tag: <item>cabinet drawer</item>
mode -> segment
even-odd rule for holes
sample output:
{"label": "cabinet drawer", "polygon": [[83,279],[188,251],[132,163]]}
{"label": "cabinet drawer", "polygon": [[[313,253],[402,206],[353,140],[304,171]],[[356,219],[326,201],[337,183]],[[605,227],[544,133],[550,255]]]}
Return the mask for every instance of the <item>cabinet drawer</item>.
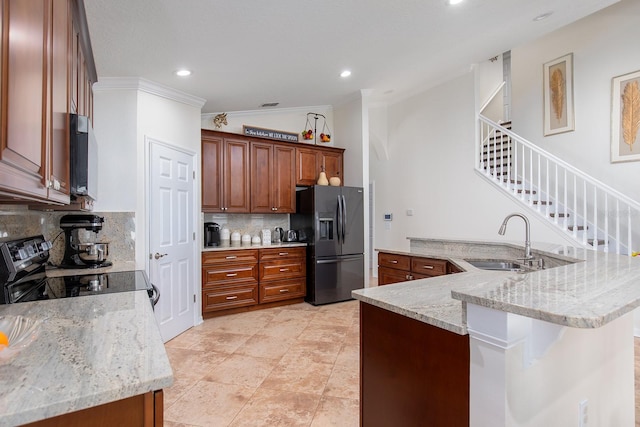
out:
{"label": "cabinet drawer", "polygon": [[411,272],[414,273],[421,274],[429,276],[434,276],[443,275],[447,273],[447,261],[427,258],[416,257],[412,257],[411,264]]}
{"label": "cabinet drawer", "polygon": [[411,257],[409,256],[391,254],[389,253],[379,252],[378,257],[378,265],[381,267],[386,267],[409,271],[411,266]]}
{"label": "cabinet drawer", "polygon": [[378,285],[386,285],[394,283],[402,282],[410,280],[409,273],[408,271],[404,271],[391,268],[383,267],[378,267]]}
{"label": "cabinet drawer", "polygon": [[274,261],[260,262],[260,272],[259,279],[260,281],[267,280],[284,279],[298,277],[306,277],[306,259],[295,258],[293,259],[286,259]]}
{"label": "cabinet drawer", "polygon": [[306,277],[301,278],[273,281],[262,283],[260,284],[259,301],[261,303],[284,300],[295,298],[304,297],[306,294]]}
{"label": "cabinet drawer", "polygon": [[207,267],[203,268],[202,287],[209,287],[219,285],[227,285],[242,282],[257,283],[258,279],[258,264],[255,263],[251,264],[232,264],[225,266]]}
{"label": "cabinet drawer", "polygon": [[268,261],[281,259],[286,258],[306,258],[306,247],[286,247],[284,248],[278,248],[260,249],[260,261]]}
{"label": "cabinet drawer", "polygon": [[202,252],[202,265],[208,265],[226,263],[224,264],[239,262],[249,263],[250,262],[258,262],[258,250],[241,250],[219,251]]}
{"label": "cabinet drawer", "polygon": [[229,286],[211,290],[203,290],[202,295],[202,305],[203,312],[207,312],[232,308],[254,305],[258,303],[258,284],[253,285]]}

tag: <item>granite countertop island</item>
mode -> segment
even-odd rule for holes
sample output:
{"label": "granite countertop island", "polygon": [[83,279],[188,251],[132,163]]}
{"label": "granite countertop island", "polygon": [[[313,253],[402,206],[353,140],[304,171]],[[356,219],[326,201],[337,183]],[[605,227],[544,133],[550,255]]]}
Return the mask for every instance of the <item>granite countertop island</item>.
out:
{"label": "granite countertop island", "polygon": [[544,270],[523,273],[481,270],[464,261],[471,259],[521,259],[524,248],[514,244],[410,238],[410,251],[379,249],[380,251],[408,255],[417,255],[450,261],[464,271],[458,273],[354,291],[353,298],[462,335],[467,334],[465,304],[469,303],[560,325],[581,328],[597,328],[631,311],[640,305],[640,259],[612,254],[548,244],[533,244],[533,256],[546,258],[547,266]]}
{"label": "granite countertop island", "polygon": [[23,316],[40,321],[35,337],[29,345],[13,353],[0,354],[0,417],[3,425],[19,425],[162,389],[173,384],[173,374],[146,291],[135,291],[5,305],[0,305],[0,316]]}

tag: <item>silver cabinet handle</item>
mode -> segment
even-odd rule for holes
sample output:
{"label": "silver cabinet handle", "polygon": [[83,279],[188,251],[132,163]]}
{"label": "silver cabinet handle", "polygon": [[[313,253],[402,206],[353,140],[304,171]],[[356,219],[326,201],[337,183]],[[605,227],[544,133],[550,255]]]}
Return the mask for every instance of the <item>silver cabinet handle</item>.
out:
{"label": "silver cabinet handle", "polygon": [[396,260],[391,260],[392,265],[393,264],[397,264],[399,262]]}
{"label": "silver cabinet handle", "polygon": [[279,256],[287,256],[288,254],[288,252],[281,252],[280,251]]}
{"label": "silver cabinet handle", "polygon": [[229,259],[235,259],[238,257],[236,256],[227,256],[224,258]]}
{"label": "silver cabinet handle", "polygon": [[279,271],[281,272],[285,272],[290,270],[287,268],[280,268]]}
{"label": "silver cabinet handle", "polygon": [[225,276],[229,277],[233,277],[237,276],[237,273],[229,273]]}
{"label": "silver cabinet handle", "polygon": [[156,260],[168,255],[168,254],[164,253],[166,254],[155,253],[154,257]]}
{"label": "silver cabinet handle", "polygon": [[287,289],[280,289],[279,292],[282,293],[286,293],[290,291]]}
{"label": "silver cabinet handle", "polygon": [[435,267],[431,265],[424,265],[423,268],[426,269],[432,269]]}
{"label": "silver cabinet handle", "polygon": [[227,295],[226,300],[234,300],[238,298],[237,296],[228,296]]}

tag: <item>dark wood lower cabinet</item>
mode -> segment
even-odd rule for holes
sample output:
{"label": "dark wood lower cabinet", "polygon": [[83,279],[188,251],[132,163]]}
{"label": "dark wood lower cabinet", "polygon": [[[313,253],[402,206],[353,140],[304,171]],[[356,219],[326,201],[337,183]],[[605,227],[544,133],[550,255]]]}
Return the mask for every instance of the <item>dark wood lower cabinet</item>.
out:
{"label": "dark wood lower cabinet", "polygon": [[360,425],[366,427],[411,426],[430,426],[465,427],[469,425],[469,384],[470,366],[469,335],[461,335],[361,302],[360,307]]}
{"label": "dark wood lower cabinet", "polygon": [[83,427],[87,426],[98,427],[163,427],[163,390],[158,390],[97,406],[61,415],[32,423],[27,424],[23,426],[36,427]]}

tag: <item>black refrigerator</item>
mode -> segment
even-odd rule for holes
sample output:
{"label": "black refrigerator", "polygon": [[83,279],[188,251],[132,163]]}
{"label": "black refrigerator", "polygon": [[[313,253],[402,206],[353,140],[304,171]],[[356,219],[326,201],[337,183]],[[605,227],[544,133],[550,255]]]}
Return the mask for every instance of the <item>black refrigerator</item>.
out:
{"label": "black refrigerator", "polygon": [[352,290],[364,288],[364,222],[363,211],[364,207],[363,188],[359,187],[321,186],[313,186],[297,192],[297,213],[290,216],[291,228],[299,230],[299,239],[307,243],[307,292],[305,300],[313,305],[317,305],[350,300]]}

